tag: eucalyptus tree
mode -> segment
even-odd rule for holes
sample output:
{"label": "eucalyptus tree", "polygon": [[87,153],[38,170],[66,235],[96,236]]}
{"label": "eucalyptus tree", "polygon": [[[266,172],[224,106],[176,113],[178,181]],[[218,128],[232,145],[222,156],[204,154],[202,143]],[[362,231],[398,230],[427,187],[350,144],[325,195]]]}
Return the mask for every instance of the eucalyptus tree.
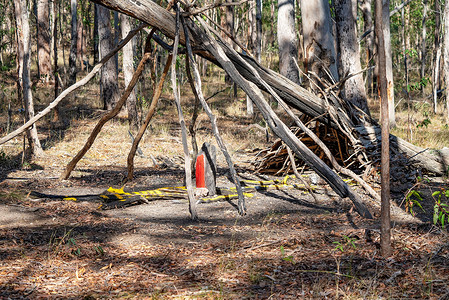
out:
{"label": "eucalyptus tree", "polygon": [[[19,84],[23,97],[23,104],[25,112],[25,120],[27,121],[34,117],[34,106],[32,93],[31,80],[31,37],[29,13],[29,7],[26,0],[16,0],[14,3],[16,22],[18,51],[19,55],[18,68],[19,72],[18,77]],[[34,123],[26,132],[32,155],[39,156],[43,155],[43,151],[37,133],[36,125]]]}
{"label": "eucalyptus tree", "polygon": [[69,58],[69,85],[73,85],[76,81],[77,69],[76,69],[77,47],[78,32],[77,23],[77,0],[71,0],[71,40]]}
{"label": "eucalyptus tree", "polygon": [[357,35],[356,17],[357,17],[357,0],[334,0],[334,7],[337,32],[337,42],[339,53],[340,77],[345,79],[343,84],[342,95],[343,98],[351,102],[368,114],[369,112],[362,72],[360,54]]}
{"label": "eucalyptus tree", "polygon": [[298,51],[295,24],[295,9],[294,0],[278,0],[278,8],[277,31],[279,50],[279,67],[280,73],[289,79],[298,84],[300,83],[299,68],[297,61],[298,59]]}
{"label": "eucalyptus tree", "polygon": [[51,71],[52,71],[50,55],[51,51],[50,43],[51,44],[49,10],[50,12],[49,1],[47,0],[38,0],[37,8],[38,34],[37,46],[38,52],[38,65],[41,77],[46,82],[48,82],[52,76]]}
{"label": "eucalyptus tree", "polygon": [[[117,67],[115,60],[110,60],[101,68],[100,81],[100,96],[105,110],[111,110],[115,105],[119,99]],[[114,39],[111,30],[111,17],[110,10],[99,4],[97,10],[98,22],[99,50],[100,60],[113,50]]]}

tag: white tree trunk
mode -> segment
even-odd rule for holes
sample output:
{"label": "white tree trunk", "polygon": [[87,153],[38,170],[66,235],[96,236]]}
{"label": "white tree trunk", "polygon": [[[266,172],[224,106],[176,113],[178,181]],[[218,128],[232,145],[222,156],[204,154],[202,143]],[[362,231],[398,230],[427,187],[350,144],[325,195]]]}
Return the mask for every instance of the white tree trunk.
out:
{"label": "white tree trunk", "polygon": [[[128,86],[133,76],[134,72],[134,62],[133,64],[134,57],[133,50],[133,46],[134,38],[128,44],[124,46],[123,51],[123,67],[125,86]],[[137,103],[135,89],[133,89],[128,98],[126,103],[126,107],[128,112],[128,119],[130,128],[134,130],[138,128]],[[130,17],[120,13],[121,31],[122,38],[126,37],[131,30],[131,22]]]}
{"label": "white tree trunk", "polygon": [[295,26],[295,11],[294,0],[278,0],[278,13],[277,32],[279,48],[279,69],[281,74],[298,84],[300,83],[299,71],[296,63],[298,54],[296,33]]}
{"label": "white tree trunk", "polygon": [[[444,9],[444,48],[443,52],[444,68],[444,75],[446,84],[446,86],[449,81],[449,1],[446,1]],[[449,90],[447,87],[446,90],[446,96],[447,116],[448,121],[449,119]]]}
{"label": "white tree trunk", "polygon": [[[18,62],[22,67],[22,83],[23,103],[25,111],[25,120],[27,121],[33,117],[34,117],[34,109],[31,85],[31,76],[30,72],[31,66],[31,47],[30,43],[31,37],[29,22],[29,14],[26,0],[22,0],[18,1],[14,1],[16,12],[16,19],[20,18],[21,28],[17,28],[18,32],[18,37],[22,40],[23,52],[22,62]],[[37,133],[36,125],[35,124],[27,130],[27,138],[31,149],[32,155],[39,156],[43,156],[43,151]]]}
{"label": "white tree trunk", "polygon": [[334,41],[334,37],[332,31],[332,25],[328,0],[317,0],[313,1],[307,0],[301,0],[301,9],[304,49],[304,55],[306,71],[310,71],[314,72],[320,77],[329,79],[327,72],[332,76],[331,81],[338,81],[339,76],[338,75],[336,53]]}
{"label": "white tree trunk", "polygon": [[351,74],[359,73],[344,82],[342,93],[342,97],[348,101],[349,101],[369,114],[369,110],[366,97],[366,93],[361,70],[360,52],[357,37],[356,17],[357,13],[357,6],[356,0],[335,0],[334,3],[336,24],[337,28],[339,54],[340,70],[340,76],[343,78]]}

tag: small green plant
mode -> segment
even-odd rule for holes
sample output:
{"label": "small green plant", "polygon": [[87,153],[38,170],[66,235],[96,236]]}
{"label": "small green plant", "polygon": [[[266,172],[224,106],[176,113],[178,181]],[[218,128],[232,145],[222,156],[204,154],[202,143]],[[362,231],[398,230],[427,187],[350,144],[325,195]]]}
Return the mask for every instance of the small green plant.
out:
{"label": "small green plant", "polygon": [[423,114],[424,118],[421,122],[418,122],[418,125],[417,123],[416,128],[423,128],[423,127],[427,128],[430,123],[431,125],[431,121],[429,117],[429,114],[426,110]]}
{"label": "small green plant", "polygon": [[415,212],[414,212],[413,208],[415,205],[419,207],[424,211],[425,211],[422,206],[421,203],[423,200],[423,199],[420,192],[415,190],[410,190],[406,196],[405,201],[406,199],[405,206],[406,211],[408,211],[414,216],[415,216]]}
{"label": "small green plant", "polygon": [[285,261],[292,262],[290,263],[295,264],[295,262],[292,255],[286,256],[285,254],[285,250],[283,246],[280,247],[280,248],[282,259]]}
{"label": "small green plant", "polygon": [[100,246],[95,246],[94,249],[99,256],[103,256],[104,254],[104,249]]}
{"label": "small green plant", "polygon": [[[435,225],[440,224],[443,229],[444,229],[445,225],[449,219],[449,204],[447,203],[447,199],[449,199],[449,190],[443,188],[443,189],[440,190],[433,193],[432,195],[434,198],[437,197],[435,200],[433,219],[433,222]],[[446,198],[446,202],[443,202],[444,199],[443,196]]]}
{"label": "small green plant", "polygon": [[346,252],[344,251],[348,249],[346,248],[350,248],[357,249],[355,242],[356,240],[355,238],[349,237],[345,235],[343,237],[343,241],[334,241],[333,244],[336,244],[335,250],[339,250],[342,252]]}

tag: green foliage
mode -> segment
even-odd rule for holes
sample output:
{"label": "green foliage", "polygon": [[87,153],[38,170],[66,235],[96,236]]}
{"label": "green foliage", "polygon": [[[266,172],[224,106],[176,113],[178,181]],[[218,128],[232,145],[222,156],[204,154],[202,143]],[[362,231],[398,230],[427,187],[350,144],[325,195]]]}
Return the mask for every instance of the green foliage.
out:
{"label": "green foliage", "polygon": [[424,211],[425,211],[422,206],[421,203],[423,200],[422,196],[420,192],[415,190],[411,190],[406,196],[406,201],[405,205],[406,211],[408,211],[414,216],[415,216],[415,212],[414,212],[413,208],[415,205],[419,207]]}
{"label": "green foliage", "polygon": [[336,245],[336,246],[334,250],[341,250],[339,251],[344,252],[350,248],[357,249],[357,247],[355,243],[356,239],[345,235],[343,237],[343,241],[335,241],[332,243]]}
{"label": "green foliage", "polygon": [[280,248],[282,259],[285,261],[292,262],[290,263],[295,264],[295,262],[292,255],[286,256],[284,247],[282,245]]}
{"label": "green foliage", "polygon": [[430,112],[426,111],[422,114],[424,115],[424,119],[416,125],[416,128],[421,128],[425,127],[427,128],[430,123],[431,125],[431,121],[429,117],[429,113]]}
{"label": "green foliage", "polygon": [[[433,223],[436,225],[440,224],[443,229],[444,229],[445,225],[449,220],[449,206],[448,202],[449,196],[449,190],[444,188],[440,190],[433,193],[432,196],[435,200],[433,219]],[[437,197],[436,199],[434,198]]]}

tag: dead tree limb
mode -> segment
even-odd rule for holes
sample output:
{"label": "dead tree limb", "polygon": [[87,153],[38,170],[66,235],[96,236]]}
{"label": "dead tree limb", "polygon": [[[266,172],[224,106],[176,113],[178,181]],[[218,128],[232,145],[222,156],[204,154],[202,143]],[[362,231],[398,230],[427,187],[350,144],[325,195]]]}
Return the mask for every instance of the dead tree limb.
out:
{"label": "dead tree limb", "polygon": [[174,3],[174,7],[176,11],[175,36],[173,47],[173,60],[171,69],[171,73],[172,87],[180,124],[181,128],[182,141],[184,153],[185,162],[185,166],[186,186],[188,195],[189,203],[189,210],[191,214],[191,218],[196,221],[198,218],[196,206],[197,206],[193,189],[192,178],[191,166],[189,150],[187,140],[187,131],[180,101],[180,93],[177,86],[176,71],[176,60],[179,41],[180,25],[180,13],[179,8],[177,3]]}
{"label": "dead tree limb", "polygon": [[57,97],[42,111],[37,114],[23,125],[14,131],[4,137],[0,139],[0,145],[3,144],[17,136],[25,131],[44,116],[46,115],[53,109],[72,92],[83,86],[88,83],[108,60],[112,57],[122,48],[142,29],[147,26],[147,24],[143,24],[131,31],[130,31],[128,35],[118,44],[116,48],[109,53],[93,68],[91,72],[82,79],[69,87],[65,90]]}
{"label": "dead tree limb", "polygon": [[145,49],[145,53],[140,62],[129,84],[121,97],[113,109],[104,115],[99,121],[91,133],[83,148],[81,149],[69,163],[61,176],[61,179],[68,179],[68,178],[78,162],[85,154],[90,148],[93,144],[97,136],[101,130],[104,125],[118,114],[134,88],[134,87],[143,71],[146,63],[151,57],[151,53],[146,49],[148,49],[152,34],[147,37]]}
{"label": "dead tree limb", "polygon": [[188,54],[189,59],[192,64],[194,76],[194,86],[199,99],[204,109],[210,120],[212,127],[213,133],[216,139],[218,145],[226,159],[229,169],[232,178],[236,187],[239,198],[238,201],[238,207],[240,215],[245,215],[246,210],[243,192],[233,163],[231,157],[228,152],[225,144],[219,132],[216,121],[216,116],[212,112],[203,95],[202,90],[200,74],[196,63],[194,59],[192,51],[187,33],[187,27],[183,18],[182,17],[182,21],[185,33],[186,39],[186,46]]}
{"label": "dead tree limb", "polygon": [[[267,123],[273,131],[277,135],[308,165],[321,177],[327,182],[340,197],[344,198],[349,197],[353,202],[358,213],[367,218],[372,218],[371,214],[364,204],[360,200],[357,194],[355,194],[343,180],[336,174],[293,134],[289,129],[279,118],[272,109],[257,86],[253,83],[248,81],[242,76],[228,57],[221,46],[211,35],[208,31],[208,25],[200,18],[195,18],[203,27],[205,31],[199,33],[198,39],[202,40],[204,46],[218,61],[232,79],[235,82],[241,87],[258,107]],[[238,63],[249,69],[242,58]],[[227,48],[232,54],[233,49]]]}
{"label": "dead tree limb", "polygon": [[152,101],[144,121],[137,134],[134,140],[127,159],[127,181],[133,180],[134,168],[134,159],[136,151],[145,131],[149,124],[155,112],[163,87],[165,80],[172,62],[172,55],[170,54],[167,59],[167,61],[160,79],[158,84],[153,94]]}

